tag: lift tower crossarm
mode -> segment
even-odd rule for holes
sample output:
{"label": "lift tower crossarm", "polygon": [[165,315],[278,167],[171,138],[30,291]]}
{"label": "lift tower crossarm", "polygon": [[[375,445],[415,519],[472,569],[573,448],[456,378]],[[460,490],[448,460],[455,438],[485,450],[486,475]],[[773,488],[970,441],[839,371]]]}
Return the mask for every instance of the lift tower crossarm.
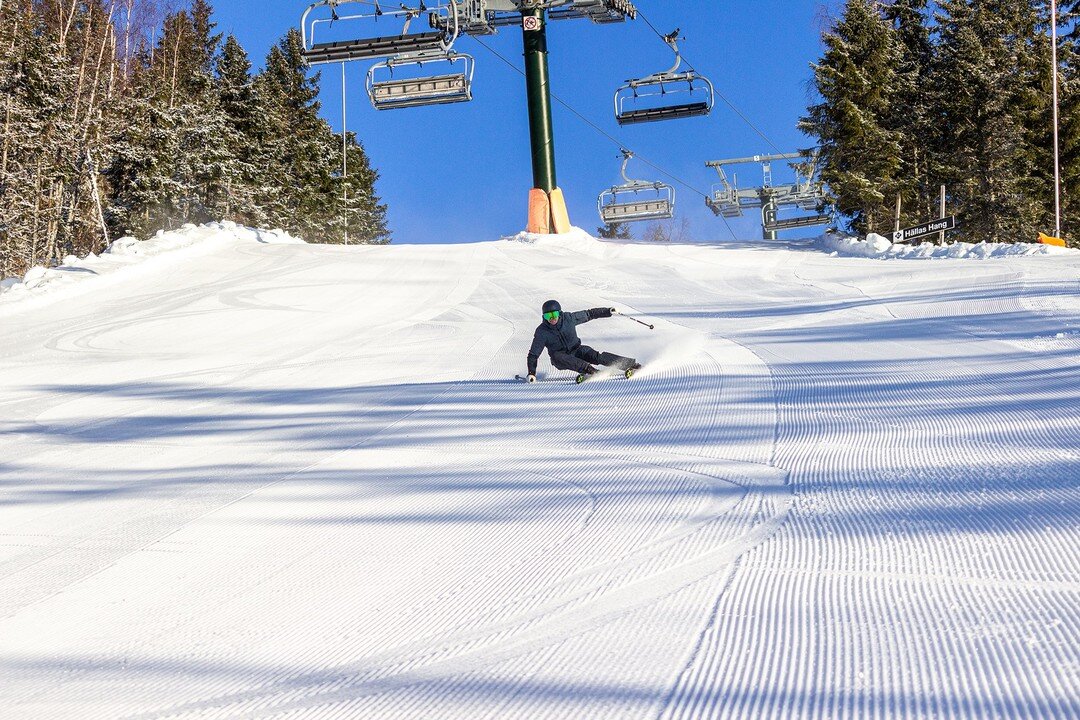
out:
{"label": "lift tower crossarm", "polygon": [[483,4],[488,12],[513,12],[517,13],[535,9],[556,10],[562,13],[574,13],[581,17],[598,17],[615,13],[635,19],[638,11],[631,0],[484,0]]}
{"label": "lift tower crossarm", "polygon": [[770,155],[762,155],[740,158],[736,158],[706,162],[706,167],[719,167],[727,165],[756,163],[759,162],[769,162],[781,160],[788,160],[804,158],[809,158],[813,156],[812,151],[805,151],[806,152],[789,153]]}

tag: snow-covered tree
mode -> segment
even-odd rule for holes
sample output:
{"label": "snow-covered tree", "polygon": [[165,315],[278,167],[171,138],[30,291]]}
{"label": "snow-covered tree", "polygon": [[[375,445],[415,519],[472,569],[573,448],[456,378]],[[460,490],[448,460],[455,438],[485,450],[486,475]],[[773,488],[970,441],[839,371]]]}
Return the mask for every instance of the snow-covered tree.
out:
{"label": "snow-covered tree", "polygon": [[375,192],[374,184],[377,177],[364,150],[351,135],[346,137],[347,175],[343,180],[341,172],[341,136],[335,136],[327,122],[319,117],[318,87],[319,73],[310,74],[303,57],[300,33],[293,28],[268,54],[264,70],[256,80],[255,88],[264,116],[264,135],[259,161],[264,170],[263,185],[265,190],[259,202],[269,221],[314,242],[344,242],[347,228],[349,242],[389,242],[389,233],[385,224],[386,208]]}
{"label": "snow-covered tree", "polygon": [[261,111],[251,75],[251,65],[246,53],[234,36],[230,35],[226,40],[217,63],[217,83],[221,110],[225,117],[224,142],[227,152],[227,159],[223,167],[223,180],[225,188],[223,217],[252,225],[263,225],[263,215],[256,202],[259,173],[257,158],[262,140]]}
{"label": "snow-covered tree", "polygon": [[67,254],[100,250],[104,240],[96,161],[107,154],[101,131],[110,107],[115,65],[115,36],[106,5],[100,0],[37,0],[15,0],[0,4],[0,85],[3,89],[3,121],[0,157],[0,226],[4,251],[0,263],[5,274],[17,274],[33,264],[54,262]]}

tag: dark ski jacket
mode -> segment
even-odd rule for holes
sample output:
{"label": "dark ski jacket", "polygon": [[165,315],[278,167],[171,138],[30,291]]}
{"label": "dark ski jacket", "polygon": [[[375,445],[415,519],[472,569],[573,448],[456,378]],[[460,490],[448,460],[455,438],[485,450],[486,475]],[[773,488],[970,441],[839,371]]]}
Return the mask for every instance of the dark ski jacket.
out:
{"label": "dark ski jacket", "polygon": [[549,354],[561,352],[571,354],[581,346],[581,342],[577,335],[576,326],[594,319],[611,317],[611,308],[594,308],[589,310],[561,313],[559,320],[554,326],[544,321],[537,327],[527,359],[528,374],[535,375],[539,356],[546,348]]}

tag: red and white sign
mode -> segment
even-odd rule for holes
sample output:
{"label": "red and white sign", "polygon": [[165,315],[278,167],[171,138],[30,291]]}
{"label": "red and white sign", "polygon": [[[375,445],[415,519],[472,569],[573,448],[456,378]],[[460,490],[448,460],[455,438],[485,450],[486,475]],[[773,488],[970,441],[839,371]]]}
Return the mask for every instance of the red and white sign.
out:
{"label": "red and white sign", "polygon": [[537,31],[541,30],[541,20],[539,17],[531,16],[525,16],[523,19],[523,31]]}

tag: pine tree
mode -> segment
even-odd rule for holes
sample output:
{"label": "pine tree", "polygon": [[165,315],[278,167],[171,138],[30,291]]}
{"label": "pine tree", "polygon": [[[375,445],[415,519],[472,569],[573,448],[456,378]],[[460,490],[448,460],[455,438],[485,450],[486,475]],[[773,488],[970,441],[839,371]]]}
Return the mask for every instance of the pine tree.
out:
{"label": "pine tree", "polygon": [[1017,70],[1017,101],[1013,108],[1024,125],[1024,160],[1027,169],[1022,186],[1027,207],[1024,217],[1034,231],[1030,236],[1017,238],[1034,241],[1038,231],[1055,232],[1054,201],[1053,103],[1051,40],[1049,34],[1050,12],[1049,4],[1033,0],[1030,5],[1017,11]]}
{"label": "pine tree", "polygon": [[[353,133],[349,132],[346,136],[347,144],[347,176],[344,183],[346,194],[342,195],[342,204],[337,208],[331,207],[330,212],[341,211],[347,219],[348,242],[353,243],[378,244],[388,244],[392,239],[386,223],[387,204],[383,203],[375,191],[375,184],[378,179],[378,173],[371,167],[368,155]],[[331,233],[327,242],[345,242],[344,234],[340,237],[335,233]]]}
{"label": "pine tree", "polygon": [[115,35],[102,0],[88,0],[62,5],[54,0],[32,2],[21,1],[0,5],[0,82],[4,84],[2,158],[0,162],[0,190],[5,253],[1,264],[5,273],[23,271],[31,264],[54,263],[68,254],[101,250],[103,239],[95,158],[104,154],[101,129],[110,104]]}
{"label": "pine tree", "polygon": [[936,215],[937,187],[933,187],[930,147],[938,126],[933,106],[928,97],[928,78],[933,55],[933,49],[927,15],[928,0],[896,0],[884,8],[884,15],[896,32],[900,55],[896,73],[896,85],[885,124],[897,134],[897,140],[900,144],[900,166],[898,184],[902,199],[901,225],[914,225]]}
{"label": "pine tree", "polygon": [[885,122],[896,99],[897,75],[901,54],[895,32],[884,19],[877,0],[848,0],[842,18],[824,38],[827,53],[814,67],[815,83],[823,102],[810,107],[807,116],[800,121],[800,130],[819,139],[821,150],[821,176],[832,192],[838,212],[853,219],[852,226],[860,232],[891,231],[892,200],[900,187],[901,149],[899,134]]}
{"label": "pine tree", "polygon": [[318,115],[320,105],[317,100],[318,72],[309,79],[295,32],[291,30],[268,54],[263,72],[256,78],[255,88],[264,111],[264,141],[260,149],[259,163],[263,167],[259,203],[271,225],[284,228],[312,240],[322,226],[318,219],[323,201],[322,194],[330,184],[329,172],[322,178],[323,170],[326,166],[325,143],[319,142],[320,121]]}
{"label": "pine tree", "polygon": [[257,158],[262,139],[261,112],[250,71],[251,66],[246,53],[234,36],[230,35],[226,40],[217,63],[217,82],[221,110],[225,118],[224,143],[227,153],[227,160],[223,167],[223,179],[225,190],[223,217],[252,225],[262,225],[263,216],[256,202],[259,173]]}
{"label": "pine tree", "polygon": [[268,54],[264,71],[257,77],[255,86],[265,117],[265,135],[258,161],[265,170],[260,204],[270,222],[315,242],[344,242],[347,227],[349,242],[389,242],[389,233],[385,224],[386,208],[375,192],[374,183],[377,178],[362,147],[354,139],[346,140],[348,175],[344,180],[341,174],[341,141],[318,115],[320,105],[317,99],[319,74],[309,75],[302,53],[303,48],[299,31],[292,29]]}
{"label": "pine tree", "polygon": [[1080,0],[1067,0],[1059,6],[1059,23],[1062,28],[1071,29],[1059,36],[1059,60],[1061,71],[1059,82],[1060,105],[1059,118],[1059,132],[1062,232],[1066,240],[1075,247],[1080,247]]}
{"label": "pine tree", "polygon": [[597,237],[605,239],[632,239],[629,223],[606,223],[602,226],[597,228]]}
{"label": "pine tree", "polygon": [[179,144],[174,131],[174,116],[169,107],[169,94],[162,80],[161,69],[153,67],[150,51],[143,46],[131,59],[127,90],[120,102],[117,121],[111,128],[114,152],[104,172],[110,187],[110,200],[107,215],[112,234],[145,237],[156,230],[172,226],[174,198],[180,194],[173,180],[173,167]]}
{"label": "pine tree", "polygon": [[1038,153],[1032,139],[1031,127],[1040,111],[1033,87],[1040,81],[1033,52],[1033,9],[1030,4],[1007,0],[942,0],[938,17],[940,36],[932,74],[934,104],[939,108],[940,144],[935,148],[943,177],[961,225],[960,236],[967,240],[1001,242],[1035,238],[1045,206],[1045,196],[1033,194],[1032,167],[1038,163]]}
{"label": "pine tree", "polygon": [[30,229],[36,196],[34,182],[35,157],[40,155],[42,148],[34,140],[40,136],[41,125],[31,103],[32,78],[39,70],[38,64],[29,62],[28,54],[34,47],[35,23],[28,0],[0,4],[0,94],[3,117],[0,129],[0,278],[21,275],[31,264],[35,239]]}

